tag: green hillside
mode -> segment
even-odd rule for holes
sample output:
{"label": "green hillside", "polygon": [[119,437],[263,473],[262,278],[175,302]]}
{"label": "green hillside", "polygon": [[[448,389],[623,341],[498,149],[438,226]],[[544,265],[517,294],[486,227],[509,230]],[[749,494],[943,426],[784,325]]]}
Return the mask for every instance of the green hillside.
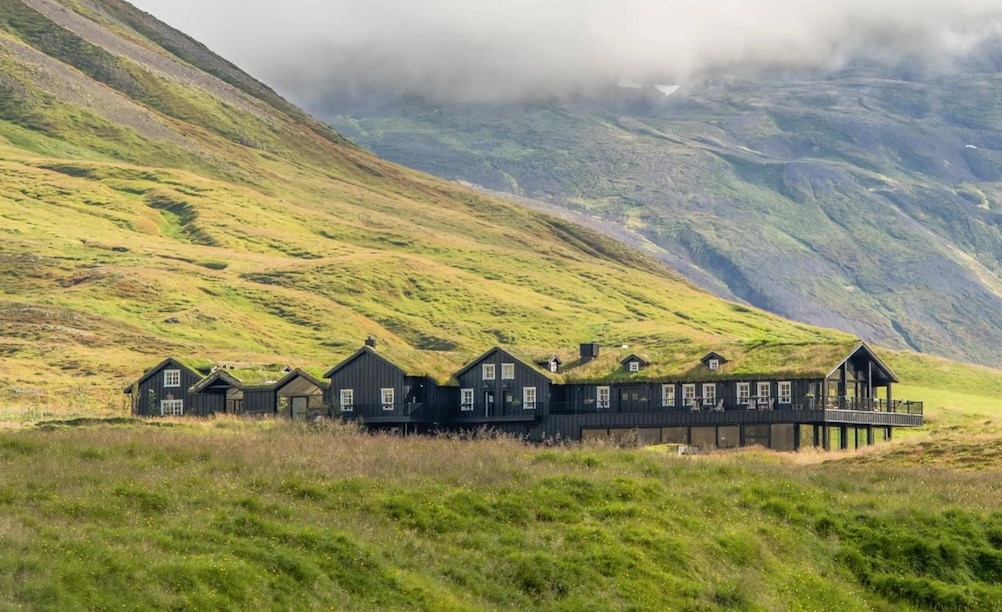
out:
{"label": "green hillside", "polygon": [[[334,364],[372,334],[391,347],[427,352],[425,358],[447,372],[490,345],[503,342],[529,351],[566,349],[592,339],[608,345],[641,344],[655,354],[735,345],[844,343],[847,336],[787,321],[710,297],[661,264],[581,227],[380,161],[297,111],[266,88],[180,35],[116,0],[67,2],[68,11],[43,2],[0,0],[0,62],[3,68],[0,116],[0,277],[0,386],[31,391],[46,387],[115,389],[166,354],[261,363]],[[186,50],[178,57],[167,53],[165,46]]]}
{"label": "green hillside", "polygon": [[310,110],[384,158],[439,175],[537,200],[545,207],[562,207],[570,217],[617,236],[628,236],[704,287],[789,318],[848,331],[875,343],[999,366],[1002,360],[1002,134],[999,130],[1001,76],[996,65],[966,66],[947,74],[903,74],[878,66],[853,66],[838,74],[727,77],[692,83],[668,97],[654,89],[613,89],[589,99],[474,104],[382,95],[331,100]]}

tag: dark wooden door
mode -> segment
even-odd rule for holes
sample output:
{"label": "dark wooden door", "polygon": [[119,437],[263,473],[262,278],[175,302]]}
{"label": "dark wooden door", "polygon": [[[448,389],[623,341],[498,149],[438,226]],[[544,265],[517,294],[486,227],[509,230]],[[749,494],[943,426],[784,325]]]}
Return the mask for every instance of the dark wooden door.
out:
{"label": "dark wooden door", "polygon": [[621,412],[642,412],[648,406],[642,387],[625,387],[620,390],[620,404],[619,408]]}
{"label": "dark wooden door", "polygon": [[484,393],[485,416],[489,417],[494,415],[495,407],[495,392],[492,390],[486,390]]}
{"label": "dark wooden door", "polygon": [[513,390],[506,389],[503,393],[504,395],[504,401],[503,410],[505,415],[511,415],[513,411],[515,399],[515,395]]}

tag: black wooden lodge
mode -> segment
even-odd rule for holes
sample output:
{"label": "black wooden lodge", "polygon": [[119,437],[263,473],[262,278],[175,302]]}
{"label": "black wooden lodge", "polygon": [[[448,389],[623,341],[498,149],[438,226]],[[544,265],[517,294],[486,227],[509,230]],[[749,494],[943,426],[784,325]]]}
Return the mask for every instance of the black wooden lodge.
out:
{"label": "black wooden lodge", "polygon": [[495,347],[470,361],[446,380],[430,375],[419,366],[402,366],[387,357],[371,337],[362,348],[325,372],[287,368],[269,371],[166,359],[129,386],[134,414],[148,416],[233,414],[278,415],[293,419],[340,418],[368,429],[418,433],[489,428],[532,440],[614,438],[648,444],[675,443],[714,449],[758,445],[778,450],[797,450],[806,446],[850,448],[892,438],[892,428],[921,426],[923,403],[893,399],[891,386],[899,380],[865,343],[805,347],[712,351],[689,363],[659,364],[658,358],[620,348],[600,352],[599,344],[582,344],[577,355],[526,357],[509,348]]}

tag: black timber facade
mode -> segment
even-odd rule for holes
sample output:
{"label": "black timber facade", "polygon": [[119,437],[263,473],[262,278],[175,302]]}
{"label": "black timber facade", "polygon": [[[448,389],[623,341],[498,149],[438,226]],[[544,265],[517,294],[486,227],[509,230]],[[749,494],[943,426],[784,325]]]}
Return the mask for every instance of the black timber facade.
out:
{"label": "black timber facade", "polygon": [[203,379],[205,373],[188,366],[174,358],[168,358],[148,370],[135,382],[124,390],[131,396],[131,412],[136,415],[145,416],[182,416],[186,415],[207,416],[219,411],[223,408],[223,402],[218,396],[191,392],[190,388]]}
{"label": "black timber facade", "polygon": [[226,372],[217,370],[200,380],[201,373],[170,358],[149,371],[130,387],[135,414],[161,415],[161,401],[183,400],[183,414],[208,415],[218,412],[241,414],[269,414],[294,419],[328,416],[350,421],[369,429],[393,429],[405,433],[488,428],[538,441],[553,439],[579,440],[600,437],[631,439],[653,443],[676,443],[709,448],[726,448],[756,444],[779,450],[795,450],[807,445],[846,448],[863,440],[890,439],[894,427],[915,427],[923,424],[922,404],[893,400],[891,388],[898,377],[862,342],[826,374],[802,378],[740,375],[722,367],[726,357],[712,352],[695,364],[682,380],[655,379],[645,372],[647,361],[635,373],[628,370],[636,355],[619,362],[607,381],[557,382],[548,367],[556,359],[526,360],[501,347],[494,347],[468,363],[445,386],[426,375],[406,370],[367,344],[318,379],[303,370],[290,371],[279,382],[261,386],[244,386]]}
{"label": "black timber facade", "polygon": [[454,394],[450,389],[441,387],[428,376],[413,374],[407,372],[378,353],[370,346],[364,346],[355,353],[327,372],[323,378],[330,380],[327,401],[332,413],[348,421],[353,421],[370,428],[402,428],[409,431],[429,431],[439,428],[442,424],[444,408],[453,403]]}
{"label": "black timber facade", "polygon": [[493,426],[506,431],[505,424],[510,424],[514,430],[522,431],[525,424],[535,423],[549,414],[551,386],[550,378],[536,366],[516,357],[500,347],[494,347],[469,363],[454,375],[458,388],[458,401],[448,413],[449,423],[458,428]]}

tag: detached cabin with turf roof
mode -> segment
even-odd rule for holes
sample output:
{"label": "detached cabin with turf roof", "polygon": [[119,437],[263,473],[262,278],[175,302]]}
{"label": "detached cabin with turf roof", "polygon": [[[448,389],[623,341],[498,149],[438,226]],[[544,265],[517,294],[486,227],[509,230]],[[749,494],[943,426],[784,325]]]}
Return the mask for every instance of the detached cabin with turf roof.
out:
{"label": "detached cabin with turf roof", "polygon": [[322,377],[329,380],[329,403],[333,413],[348,421],[353,421],[370,429],[398,429],[403,432],[424,432],[436,430],[442,426],[443,412],[453,400],[452,388],[441,387],[437,379],[410,359],[406,360],[407,365],[400,365],[377,350],[377,341],[370,337],[361,348],[325,373]]}
{"label": "detached cabin with turf roof", "polygon": [[286,375],[289,370],[276,367],[252,367],[245,364],[220,364],[206,377],[191,387],[191,392],[207,395],[214,395],[223,397],[221,413],[243,415],[276,415],[278,405],[275,389],[276,382]]}
{"label": "detached cabin with turf roof", "polygon": [[131,411],[133,415],[150,416],[182,416],[186,415],[205,416],[222,410],[224,404],[221,398],[190,391],[191,387],[201,380],[210,370],[212,366],[209,362],[191,361],[170,357],[145,371],[141,377],[123,390],[131,396]]}

